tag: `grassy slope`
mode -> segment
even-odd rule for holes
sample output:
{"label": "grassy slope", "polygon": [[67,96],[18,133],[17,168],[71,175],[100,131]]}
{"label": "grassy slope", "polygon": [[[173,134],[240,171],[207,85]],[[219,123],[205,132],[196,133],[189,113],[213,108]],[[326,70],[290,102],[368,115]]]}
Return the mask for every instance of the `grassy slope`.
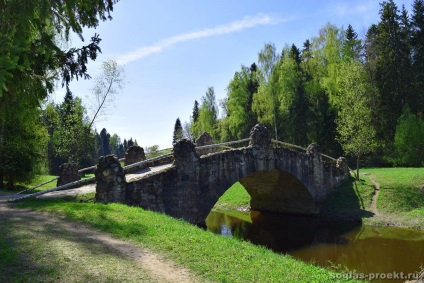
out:
{"label": "grassy slope", "polygon": [[408,227],[418,229],[424,229],[424,168],[386,168],[384,169],[365,169],[361,171],[366,174],[362,177],[366,179],[372,178],[380,184],[380,193],[377,202],[377,207],[383,217],[371,219],[371,224],[385,224]]}
{"label": "grassy slope", "polygon": [[224,210],[245,210],[250,208],[250,196],[242,185],[238,182],[236,182],[220,197],[218,201],[214,207],[215,209]]}
{"label": "grassy slope", "polygon": [[83,203],[58,200],[34,200],[25,202],[22,206],[50,212],[54,214],[61,214],[72,220],[84,222],[96,228],[110,233],[119,238],[130,240],[149,248],[166,256],[188,268],[207,280],[222,282],[331,282],[330,278],[335,274],[328,270],[295,260],[288,256],[279,255],[265,248],[231,238],[223,237],[204,230],[180,220],[176,220],[168,216],[136,208],[118,204],[105,205],[97,203]]}

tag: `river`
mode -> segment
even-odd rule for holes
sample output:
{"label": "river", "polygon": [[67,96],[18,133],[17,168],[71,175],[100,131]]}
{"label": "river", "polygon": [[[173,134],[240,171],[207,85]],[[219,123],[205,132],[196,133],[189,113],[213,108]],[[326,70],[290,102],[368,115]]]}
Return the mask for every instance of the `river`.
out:
{"label": "river", "polygon": [[287,215],[253,211],[246,213],[242,213],[234,211],[211,211],[206,220],[207,230],[226,236],[250,241],[255,244],[265,246],[276,252],[290,255],[305,262],[312,262],[325,267],[333,266],[342,266],[341,272],[345,272],[345,276],[379,276],[385,279],[373,279],[372,282],[404,282],[405,280],[386,279],[390,276],[400,276],[401,271],[405,275],[409,273],[416,273],[424,267],[424,232],[394,227],[378,227],[362,225],[360,222],[332,221],[324,220],[311,217]]}

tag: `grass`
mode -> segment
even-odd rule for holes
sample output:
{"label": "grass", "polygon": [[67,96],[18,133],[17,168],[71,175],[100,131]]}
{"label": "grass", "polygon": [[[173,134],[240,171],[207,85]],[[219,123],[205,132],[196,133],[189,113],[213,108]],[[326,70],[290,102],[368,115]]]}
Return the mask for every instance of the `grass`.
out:
{"label": "grass", "polygon": [[361,178],[368,179],[372,178],[380,184],[380,191],[377,203],[377,207],[383,216],[370,221],[371,224],[380,225],[392,225],[424,230],[424,168],[387,168],[381,169],[373,168],[361,170],[365,175]]}
{"label": "grass", "polygon": [[[58,176],[50,175],[37,175],[36,177],[29,182],[23,183],[17,183],[15,186],[14,190],[8,190],[0,189],[0,193],[3,194],[14,194],[20,191],[26,190],[48,181],[49,181],[57,177]],[[55,180],[42,186],[26,192],[24,193],[34,193],[50,189],[55,188],[57,183],[57,180]],[[88,173],[90,174],[85,174],[81,176],[81,179],[90,178],[90,177],[94,177],[94,173]]]}
{"label": "grass", "polygon": [[330,282],[329,278],[335,278],[335,273],[329,270],[296,260],[286,255],[279,255],[265,248],[232,238],[222,237],[189,224],[181,220],[177,220],[165,215],[119,204],[113,204],[105,205],[97,203],[85,203],[60,200],[28,200],[19,206],[47,212],[57,215],[62,215],[71,220],[83,222],[119,238],[132,241],[159,253],[172,260],[190,269],[203,279],[220,282]]}
{"label": "grass", "polygon": [[352,175],[349,180],[343,184],[333,193],[328,196],[321,209],[321,216],[328,218],[345,219],[354,220],[372,216],[369,210],[374,192],[374,187],[372,183],[369,179],[362,179],[356,183]]}
{"label": "grass", "polygon": [[250,209],[250,196],[243,186],[238,182],[237,182],[231,186],[219,199],[217,203],[215,204],[214,209],[221,210],[246,210]]}
{"label": "grass", "polygon": [[77,232],[61,229],[55,222],[41,221],[26,217],[13,217],[1,219],[2,234],[0,238],[0,281],[5,283],[10,282],[158,282],[153,280],[148,273],[133,262],[115,253],[106,245],[94,238],[82,237]]}

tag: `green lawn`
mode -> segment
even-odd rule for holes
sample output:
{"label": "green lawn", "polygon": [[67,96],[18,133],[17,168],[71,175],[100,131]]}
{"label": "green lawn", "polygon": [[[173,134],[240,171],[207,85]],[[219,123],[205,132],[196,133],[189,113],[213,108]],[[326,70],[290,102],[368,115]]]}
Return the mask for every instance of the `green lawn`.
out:
{"label": "green lawn", "polygon": [[217,203],[215,204],[214,209],[227,210],[244,210],[249,209],[250,205],[250,196],[244,187],[238,182],[237,182],[231,186],[219,199]]}
{"label": "green lawn", "polygon": [[163,214],[146,211],[142,209],[118,204],[105,205],[97,203],[85,203],[61,200],[29,200],[19,205],[22,207],[49,212],[55,215],[62,215],[69,219],[86,223],[96,228],[109,233],[116,237],[134,242],[164,255],[174,261],[190,269],[196,274],[208,281],[225,282],[330,282],[335,273],[329,270],[296,260],[288,256],[276,254],[265,248],[232,238],[222,237],[201,229],[184,221],[175,219]]}
{"label": "green lawn", "polygon": [[362,177],[366,179],[372,178],[380,184],[380,193],[377,202],[377,208],[383,215],[383,219],[381,224],[398,225],[418,229],[424,229],[424,168],[375,168],[371,169],[365,169],[361,171],[366,174]]}

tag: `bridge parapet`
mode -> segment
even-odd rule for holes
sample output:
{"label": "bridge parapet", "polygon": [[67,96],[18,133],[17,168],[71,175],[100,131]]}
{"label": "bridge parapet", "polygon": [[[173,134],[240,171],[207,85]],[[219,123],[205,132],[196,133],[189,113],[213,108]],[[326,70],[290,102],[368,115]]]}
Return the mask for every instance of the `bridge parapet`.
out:
{"label": "bridge parapet", "polygon": [[[129,182],[118,182],[116,175],[113,179],[108,173],[96,173],[98,180],[98,186],[105,183],[116,187],[108,193],[102,192],[97,189],[99,196],[96,200],[104,202],[119,202],[165,213],[169,215],[195,223],[202,223],[220,196],[233,184],[238,181],[242,183],[251,196],[251,209],[308,214],[316,214],[319,210],[320,204],[324,199],[335,187],[348,178],[349,172],[344,159],[328,162],[324,160],[318,145],[310,145],[306,151],[299,151],[278,147],[274,148],[272,140],[266,128],[257,124],[252,130],[249,138],[241,141],[250,141],[249,146],[217,152],[199,156],[192,141],[183,139],[174,144],[172,166],[141,178],[135,178]],[[225,144],[209,145],[203,148],[222,146]],[[128,166],[140,166],[148,161],[139,163]],[[107,168],[99,163],[98,168]],[[126,170],[122,170],[125,179]],[[120,174],[121,168],[115,170]],[[106,172],[114,173],[115,169]]]}

